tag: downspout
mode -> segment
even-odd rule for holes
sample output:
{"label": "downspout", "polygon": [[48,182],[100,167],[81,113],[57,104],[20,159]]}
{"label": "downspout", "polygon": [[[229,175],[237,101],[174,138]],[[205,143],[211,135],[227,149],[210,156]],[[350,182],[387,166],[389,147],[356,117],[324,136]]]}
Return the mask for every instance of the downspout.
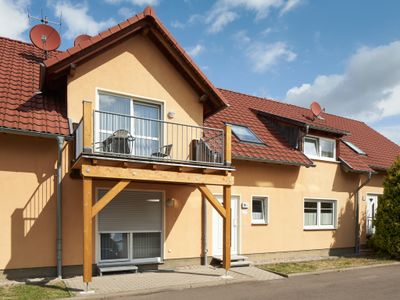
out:
{"label": "downspout", "polygon": [[207,231],[207,202],[204,196],[202,196],[202,236],[203,250],[202,265],[206,266],[208,262],[208,249],[207,238],[208,240]]}
{"label": "downspout", "polygon": [[369,183],[372,177],[372,172],[368,172],[368,176],[367,180],[360,185],[355,191],[355,239],[355,254],[359,254],[360,252],[360,230],[359,225],[360,227],[359,220],[359,192],[365,185]]}
{"label": "downspout", "polygon": [[63,136],[57,136],[58,153],[57,168],[57,216],[56,225],[57,229],[56,236],[56,243],[57,265],[57,277],[61,279],[62,277],[62,183],[61,185],[62,179],[63,151],[63,147],[65,140]]}

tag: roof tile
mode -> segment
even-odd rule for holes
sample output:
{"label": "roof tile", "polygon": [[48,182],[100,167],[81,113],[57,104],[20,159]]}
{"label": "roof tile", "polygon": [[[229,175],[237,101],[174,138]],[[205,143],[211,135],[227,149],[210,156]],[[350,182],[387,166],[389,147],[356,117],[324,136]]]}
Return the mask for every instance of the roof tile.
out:
{"label": "roof tile", "polygon": [[[51,95],[35,94],[39,89],[40,68],[39,63],[42,62],[43,55],[42,51],[30,44],[6,38],[0,38],[0,127],[7,127],[16,129],[27,130],[49,133],[67,135],[69,134],[69,127],[66,115],[66,107],[64,99]],[[58,61],[55,56],[57,52],[50,52],[50,56],[49,61]]]}

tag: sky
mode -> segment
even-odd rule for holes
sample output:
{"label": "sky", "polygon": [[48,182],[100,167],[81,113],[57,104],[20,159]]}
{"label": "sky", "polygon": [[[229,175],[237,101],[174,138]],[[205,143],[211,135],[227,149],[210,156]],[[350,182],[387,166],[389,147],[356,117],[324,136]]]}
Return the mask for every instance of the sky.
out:
{"label": "sky", "polygon": [[83,33],[93,35],[143,10],[145,6],[152,5],[160,19],[213,83],[218,87],[308,107],[314,101],[319,102],[326,112],[353,118],[363,121],[395,142],[400,144],[400,17],[400,1],[394,0],[218,0],[214,1],[198,0],[98,0],[76,1],[72,0],[0,0],[0,36],[29,41],[29,29],[38,22],[27,19],[27,12],[35,16],[48,16],[51,21],[62,21],[61,26],[53,25],[60,31],[62,38],[61,50],[71,47],[76,36]]}

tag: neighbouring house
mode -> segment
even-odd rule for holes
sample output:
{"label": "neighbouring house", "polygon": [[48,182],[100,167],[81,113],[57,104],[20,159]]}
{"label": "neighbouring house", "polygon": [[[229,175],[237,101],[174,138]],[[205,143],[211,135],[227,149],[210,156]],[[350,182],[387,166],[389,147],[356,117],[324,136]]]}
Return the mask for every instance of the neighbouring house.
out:
{"label": "neighbouring house", "polygon": [[45,59],[43,51],[28,43],[0,37],[0,265],[0,271],[7,277],[83,274],[85,283],[90,282],[94,270],[112,268],[164,268],[180,265],[208,263],[213,256],[228,270],[233,256],[244,255],[254,260],[278,257],[337,254],[357,251],[374,231],[372,223],[386,170],[400,153],[400,147],[361,122],[323,112],[317,116],[308,109],[275,101],[215,88],[157,18],[151,7],[141,13],[64,51],[51,51]]}

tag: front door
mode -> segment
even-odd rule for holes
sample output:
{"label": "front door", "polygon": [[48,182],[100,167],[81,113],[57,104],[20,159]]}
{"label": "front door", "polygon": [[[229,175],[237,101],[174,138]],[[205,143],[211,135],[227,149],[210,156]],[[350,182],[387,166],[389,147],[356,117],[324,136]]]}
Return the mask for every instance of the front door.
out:
{"label": "front door", "polygon": [[[214,256],[218,256],[222,255],[223,249],[223,219],[214,208],[213,210],[213,249],[212,253]],[[238,254],[238,206],[240,201],[238,196],[231,196],[231,216],[232,220],[231,235],[232,233],[231,240],[231,254],[234,255]],[[221,204],[222,202],[222,196],[215,196]]]}
{"label": "front door", "polygon": [[367,236],[372,236],[375,232],[375,227],[373,223],[374,222],[378,204],[378,195],[367,195],[366,200],[366,232]]}

